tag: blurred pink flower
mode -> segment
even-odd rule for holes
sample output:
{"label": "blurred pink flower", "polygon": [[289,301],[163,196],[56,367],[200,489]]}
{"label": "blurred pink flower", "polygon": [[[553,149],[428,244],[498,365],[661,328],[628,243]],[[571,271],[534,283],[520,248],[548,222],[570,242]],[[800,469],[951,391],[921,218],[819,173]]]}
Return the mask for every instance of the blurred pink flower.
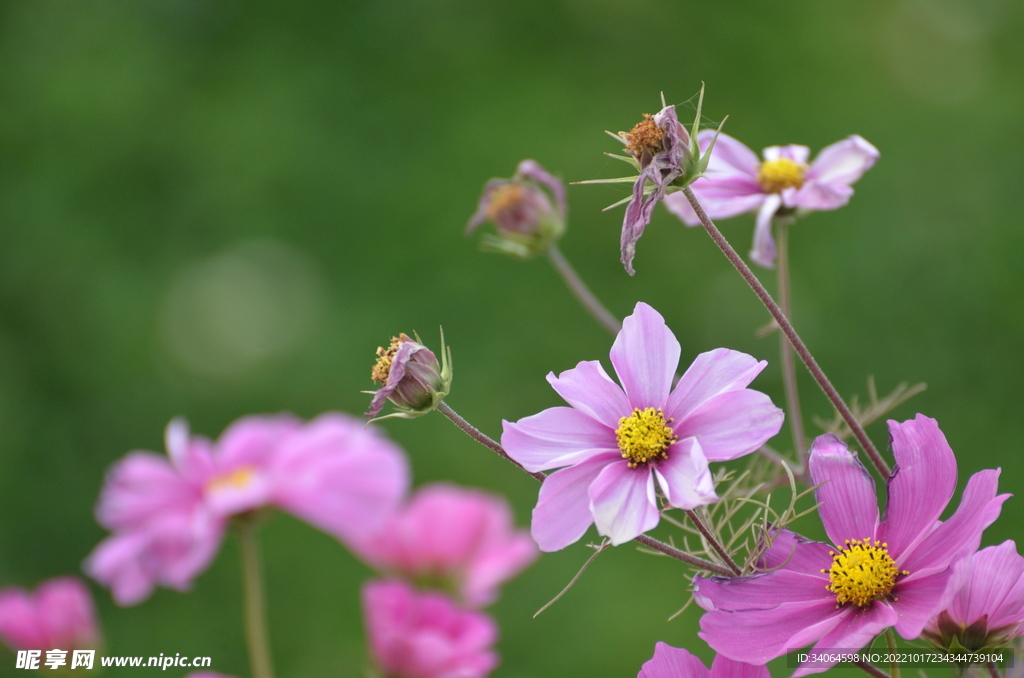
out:
{"label": "blurred pink flower", "polygon": [[371,564],[387,572],[410,578],[422,585],[431,586],[455,593],[464,604],[474,607],[490,604],[498,597],[498,587],[534,561],[538,554],[536,546],[526,531],[515,530],[510,507],[503,498],[480,491],[443,484],[436,484],[419,489],[408,504],[380,531],[357,549]]}
{"label": "blurred pink flower", "polygon": [[[879,159],[878,149],[857,134],[822,149],[812,164],[808,165],[809,148],[801,145],[774,146],[764,149],[764,162],[760,162],[755,153],[741,142],[725,134],[719,134],[706,173],[691,184],[691,188],[710,218],[728,218],[752,211],[757,212],[753,246],[750,255],[752,261],[766,268],[773,268],[776,252],[772,232],[772,219],[780,210],[833,210],[845,205],[854,192],[851,186]],[[697,226],[700,222],[685,196],[681,192],[665,196],[666,208],[690,226]],[[703,130],[697,136],[702,153],[715,137],[715,130]]]}
{"label": "blurred pink flower", "polygon": [[659,524],[656,483],[670,506],[687,509],[717,501],[708,461],[728,461],[752,452],[780,430],[784,413],[763,393],[745,388],[767,364],[742,353],[721,348],[698,356],[673,389],[672,384],[680,357],[680,346],[661,315],[647,304],[638,303],[632,315],[626,318],[609,354],[622,386],[612,381],[598,361],[583,362],[557,376],[548,374],[548,382],[571,407],[554,407],[515,422],[503,422],[502,444],[510,456],[531,472],[562,468],[545,478],[533,516],[531,534],[543,552],[559,550],[578,540],[592,524],[616,546],[630,540]]}
{"label": "blurred pink flower", "polygon": [[[718,652],[738,661],[760,664],[817,641],[817,649],[857,651],[890,626],[908,641],[919,637],[928,621],[948,604],[952,592],[947,589],[954,561],[977,549],[983,530],[997,518],[1007,495],[996,495],[999,470],[982,470],[969,478],[959,508],[946,522],[938,520],[957,487],[956,457],[934,420],[921,415],[902,423],[888,421],[896,465],[887,483],[888,502],[884,515],[879,515],[873,479],[841,440],[830,433],[815,439],[808,459],[822,521],[833,546],[804,539],[784,530],[774,540],[761,565],[770,572],[729,579],[695,577],[694,600],[708,612],[702,617],[700,637]],[[824,661],[798,668],[795,677],[825,670],[833,665]]]}
{"label": "blurred pink flower", "polygon": [[943,647],[948,647],[951,640],[955,637],[961,646],[977,651],[986,647],[1001,646],[1010,639],[1024,635],[1024,559],[1017,552],[1015,542],[1009,540],[1000,545],[986,548],[964,558],[954,565],[950,589],[954,594],[949,605],[931,620],[925,630],[925,636]]}
{"label": "blurred pink flower", "polygon": [[365,583],[362,592],[364,617],[370,650],[376,665],[385,678],[481,678],[489,674],[498,664],[498,656],[492,649],[498,637],[497,625],[489,616],[481,612],[461,610],[446,596],[432,592],[420,593],[404,582],[376,580]]}
{"label": "blurred pink flower", "polygon": [[409,480],[405,454],[375,429],[348,415],[329,412],[306,424],[288,415],[244,417],[230,425],[216,442],[189,434],[187,424],[181,419],[170,422],[166,434],[167,457],[144,451],[133,452],[111,467],[96,510],[98,522],[115,533],[99,544],[84,564],[89,575],[111,587],[115,600],[122,605],[133,605],[148,597],[156,585],[187,591],[193,578],[208,566],[218,549],[230,517],[267,506],[282,508],[347,544],[363,540],[385,523],[406,492]]}
{"label": "blurred pink flower", "polygon": [[89,591],[80,580],[70,577],[62,577],[45,581],[32,593],[19,588],[6,588],[0,591],[0,639],[14,650],[95,649],[100,640],[95,611]]}
{"label": "blurred pink flower", "polygon": [[767,668],[734,661],[722,655],[716,655],[709,671],[701,660],[684,649],[672,647],[662,642],[657,642],[653,658],[643,664],[637,678],[771,678]]}

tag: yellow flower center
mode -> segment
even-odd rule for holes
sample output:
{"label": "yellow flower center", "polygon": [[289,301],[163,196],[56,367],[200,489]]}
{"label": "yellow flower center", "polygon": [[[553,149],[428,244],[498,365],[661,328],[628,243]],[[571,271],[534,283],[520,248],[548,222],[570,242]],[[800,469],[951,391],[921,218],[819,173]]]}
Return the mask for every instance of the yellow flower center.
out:
{"label": "yellow flower center", "polygon": [[910,572],[897,570],[895,562],[889,554],[886,543],[875,541],[866,538],[862,540],[845,540],[845,547],[838,552],[829,551],[834,560],[830,569],[820,571],[829,573],[830,584],[825,588],[836,595],[837,607],[847,603],[852,603],[860,607],[865,607],[874,601],[889,597],[899,575],[906,575]]}
{"label": "yellow flower center", "polygon": [[214,477],[207,484],[207,490],[213,492],[221,490],[240,489],[249,484],[255,474],[254,468],[247,466],[242,466],[234,471]]}
{"label": "yellow flower center", "polygon": [[635,407],[631,415],[620,418],[616,434],[617,442],[623,458],[628,459],[630,469],[653,460],[667,458],[667,449],[679,439],[667,424],[673,419],[666,420],[661,409],[649,408],[642,410]]}
{"label": "yellow flower center", "polygon": [[799,163],[787,158],[780,158],[762,163],[758,171],[757,179],[764,193],[778,193],[787,188],[800,188],[803,184],[804,173],[807,169],[807,165]]}
{"label": "yellow flower center", "polygon": [[638,160],[646,153],[653,155],[662,149],[662,142],[665,132],[657,126],[650,114],[644,114],[644,120],[634,126],[630,132],[620,132],[619,135],[628,143],[626,147]]}
{"label": "yellow flower center", "polygon": [[378,358],[371,372],[371,377],[373,381],[383,384],[387,382],[393,358],[398,349],[401,344],[411,340],[406,334],[402,333],[397,337],[392,337],[391,342],[387,349],[382,347],[378,347],[376,354]]}

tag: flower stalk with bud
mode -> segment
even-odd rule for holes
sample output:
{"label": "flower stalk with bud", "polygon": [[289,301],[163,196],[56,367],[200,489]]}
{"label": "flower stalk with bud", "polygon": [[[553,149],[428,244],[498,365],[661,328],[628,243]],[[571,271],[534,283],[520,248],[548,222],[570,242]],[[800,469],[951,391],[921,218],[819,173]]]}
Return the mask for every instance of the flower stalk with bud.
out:
{"label": "flower stalk with bud", "polygon": [[[415,341],[403,333],[393,338],[388,348],[378,347],[377,353],[378,358],[371,372],[372,379],[383,386],[375,392],[371,392],[374,396],[366,416],[373,421],[390,418],[414,418],[435,410],[449,393],[452,377],[452,365],[450,348],[446,347],[442,331],[441,338],[441,361],[439,362],[435,354],[420,342],[418,335]],[[379,417],[375,416],[381,411],[385,400],[390,400],[398,411]]]}

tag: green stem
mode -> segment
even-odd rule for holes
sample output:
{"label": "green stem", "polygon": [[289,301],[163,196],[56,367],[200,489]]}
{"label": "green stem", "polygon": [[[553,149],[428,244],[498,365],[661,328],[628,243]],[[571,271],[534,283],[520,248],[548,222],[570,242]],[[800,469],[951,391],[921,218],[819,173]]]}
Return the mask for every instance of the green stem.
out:
{"label": "green stem", "polygon": [[885,633],[888,651],[893,660],[890,663],[890,674],[891,678],[900,678],[899,662],[895,659],[897,655],[897,649],[895,635],[891,626],[885,630]]}
{"label": "green stem", "polygon": [[548,249],[547,253],[549,259],[575,297],[594,318],[613,335],[617,335],[621,328],[621,323],[597,298],[580,277],[556,245],[552,244]]}
{"label": "green stem", "polygon": [[[806,470],[806,459],[807,451],[793,355],[793,348],[784,333],[780,332],[780,346],[784,388],[789,422],[799,467],[799,474]],[[780,219],[775,223],[778,227],[776,239],[777,255],[777,276],[780,308],[786,317],[792,320],[788,246],[788,223],[786,219]]]}
{"label": "green stem", "polygon": [[241,552],[244,586],[246,635],[253,678],[273,678],[273,674],[266,620],[265,605],[259,551],[256,536],[256,527],[252,519],[242,518],[237,523]]}

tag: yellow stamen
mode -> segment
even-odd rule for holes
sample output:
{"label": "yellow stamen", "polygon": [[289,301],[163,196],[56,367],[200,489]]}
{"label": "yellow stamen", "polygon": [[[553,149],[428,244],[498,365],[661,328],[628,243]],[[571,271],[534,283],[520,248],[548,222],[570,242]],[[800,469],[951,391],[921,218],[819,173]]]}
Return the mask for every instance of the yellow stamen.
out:
{"label": "yellow stamen", "polygon": [[383,384],[387,382],[393,358],[398,349],[401,344],[411,340],[406,334],[402,333],[397,337],[392,337],[391,342],[387,349],[379,346],[375,354],[379,357],[372,369],[371,374],[373,381]]}
{"label": "yellow stamen", "polygon": [[787,158],[780,158],[762,163],[758,171],[757,179],[764,193],[778,193],[787,188],[800,188],[803,184],[804,173],[807,169],[807,165],[799,163]]}
{"label": "yellow stamen", "polygon": [[833,563],[830,569],[820,571],[829,573],[830,584],[825,588],[836,595],[837,608],[849,602],[861,607],[866,607],[874,601],[889,598],[895,600],[891,593],[898,576],[910,574],[907,570],[898,571],[895,562],[889,554],[885,543],[865,538],[861,540],[845,540],[845,547],[838,552],[830,551]]}
{"label": "yellow stamen", "polygon": [[523,188],[521,184],[517,183],[506,183],[494,189],[490,194],[486,214],[488,219],[494,222],[498,222],[501,215],[507,212],[513,211],[520,207],[523,201]]}
{"label": "yellow stamen", "polygon": [[628,465],[631,469],[656,459],[667,459],[667,448],[679,440],[672,428],[667,425],[672,419],[666,421],[662,409],[648,408],[641,410],[635,407],[631,415],[620,418],[616,434],[617,442],[623,458],[630,460]]}
{"label": "yellow stamen", "polygon": [[643,114],[644,120],[634,126],[630,132],[620,132],[619,134],[627,143],[626,147],[638,160],[646,153],[653,155],[662,149],[662,142],[665,132],[657,126],[650,114]]}
{"label": "yellow stamen", "polygon": [[248,466],[243,466],[229,473],[217,476],[210,480],[207,484],[207,489],[213,492],[226,489],[240,489],[249,484],[255,474],[254,468]]}

